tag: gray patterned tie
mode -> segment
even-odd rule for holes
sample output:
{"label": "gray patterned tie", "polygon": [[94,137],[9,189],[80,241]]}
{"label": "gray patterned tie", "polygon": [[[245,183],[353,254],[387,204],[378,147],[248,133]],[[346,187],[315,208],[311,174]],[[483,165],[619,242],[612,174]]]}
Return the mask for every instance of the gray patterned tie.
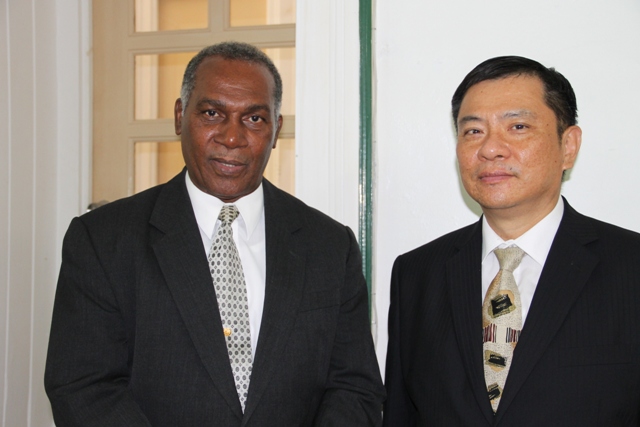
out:
{"label": "gray patterned tie", "polygon": [[238,395],[243,412],[247,398],[252,368],[252,355],[248,305],[245,281],[242,266],[234,240],[231,225],[240,213],[235,205],[224,205],[218,217],[221,223],[213,240],[208,259],[223,327],[223,333],[226,338],[228,353]]}
{"label": "gray patterned tie", "polygon": [[483,304],[483,326],[484,370],[488,393],[494,413],[497,411],[512,360],[513,353],[520,335],[522,327],[522,311],[520,294],[513,275],[513,270],[518,267],[524,255],[524,251],[516,246],[512,246],[504,249],[495,249],[494,252],[500,264],[500,269],[488,288]]}

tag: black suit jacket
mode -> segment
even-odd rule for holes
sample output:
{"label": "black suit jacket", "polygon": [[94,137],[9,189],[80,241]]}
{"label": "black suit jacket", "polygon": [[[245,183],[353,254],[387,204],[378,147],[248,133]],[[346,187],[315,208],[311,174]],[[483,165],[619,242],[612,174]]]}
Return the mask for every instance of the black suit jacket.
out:
{"label": "black suit jacket", "polygon": [[355,426],[378,425],[384,393],[369,328],[367,291],[361,268],[360,252],[352,231],[264,181],[266,248],[266,284],[264,310],[245,412],[241,411],[232,375],[215,295],[202,242],[184,181],[184,171],[169,183],[112,203],[73,220],[64,240],[62,265],[56,295],[45,377],[45,383],[57,426],[306,426],[317,425]]}
{"label": "black suit jacket", "polygon": [[497,413],[493,415],[487,394],[483,369],[481,322],[481,266],[482,222],[458,230],[397,258],[393,269],[389,323],[389,342],[386,372],[387,401],[385,405],[384,425],[396,427],[419,426],[608,426],[638,426],[640,418],[640,235],[581,215],[565,202],[565,212],[546,261],[516,349]]}

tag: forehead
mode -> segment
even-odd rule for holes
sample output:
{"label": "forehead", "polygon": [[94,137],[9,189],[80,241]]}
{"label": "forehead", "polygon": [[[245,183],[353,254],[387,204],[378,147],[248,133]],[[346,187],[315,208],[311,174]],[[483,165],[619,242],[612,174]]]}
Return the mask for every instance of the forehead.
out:
{"label": "forehead", "polygon": [[552,113],[552,110],[546,105],[544,87],[543,83],[538,77],[525,75],[520,75],[516,76],[509,76],[494,80],[486,80],[476,84],[469,88],[462,101],[460,109],[460,116],[464,115],[470,110],[474,111],[479,110],[530,110],[536,112],[539,110],[547,110]]}
{"label": "forehead", "polygon": [[196,69],[194,90],[234,90],[244,92],[256,96],[261,96],[272,97],[275,85],[274,79],[267,67],[260,63],[242,60],[235,60],[227,59],[217,56],[212,56],[204,59]]}

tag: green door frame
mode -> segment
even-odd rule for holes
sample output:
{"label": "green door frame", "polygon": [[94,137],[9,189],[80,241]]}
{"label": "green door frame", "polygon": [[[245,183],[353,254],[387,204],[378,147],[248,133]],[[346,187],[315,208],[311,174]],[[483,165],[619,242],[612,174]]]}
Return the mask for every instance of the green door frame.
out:
{"label": "green door frame", "polygon": [[359,7],[360,68],[360,130],[359,153],[359,240],[361,248],[363,261],[363,271],[367,282],[370,305],[371,307],[372,265],[372,197],[373,185],[372,178],[373,174],[372,139],[372,104],[373,100],[372,91],[372,0],[359,0]]}

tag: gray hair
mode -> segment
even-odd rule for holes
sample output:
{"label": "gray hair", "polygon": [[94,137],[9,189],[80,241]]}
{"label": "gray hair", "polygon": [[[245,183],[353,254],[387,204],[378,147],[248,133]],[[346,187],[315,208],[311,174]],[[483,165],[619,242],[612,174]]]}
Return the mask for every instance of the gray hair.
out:
{"label": "gray hair", "polygon": [[191,59],[185,70],[182,83],[180,96],[182,104],[182,111],[184,113],[194,88],[197,69],[204,59],[216,56],[228,60],[236,60],[249,62],[264,65],[273,77],[275,85],[273,95],[275,102],[275,110],[276,118],[279,114],[282,100],[282,81],[279,72],[270,58],[260,50],[254,46],[249,44],[240,42],[228,41],[209,46],[203,49]]}

